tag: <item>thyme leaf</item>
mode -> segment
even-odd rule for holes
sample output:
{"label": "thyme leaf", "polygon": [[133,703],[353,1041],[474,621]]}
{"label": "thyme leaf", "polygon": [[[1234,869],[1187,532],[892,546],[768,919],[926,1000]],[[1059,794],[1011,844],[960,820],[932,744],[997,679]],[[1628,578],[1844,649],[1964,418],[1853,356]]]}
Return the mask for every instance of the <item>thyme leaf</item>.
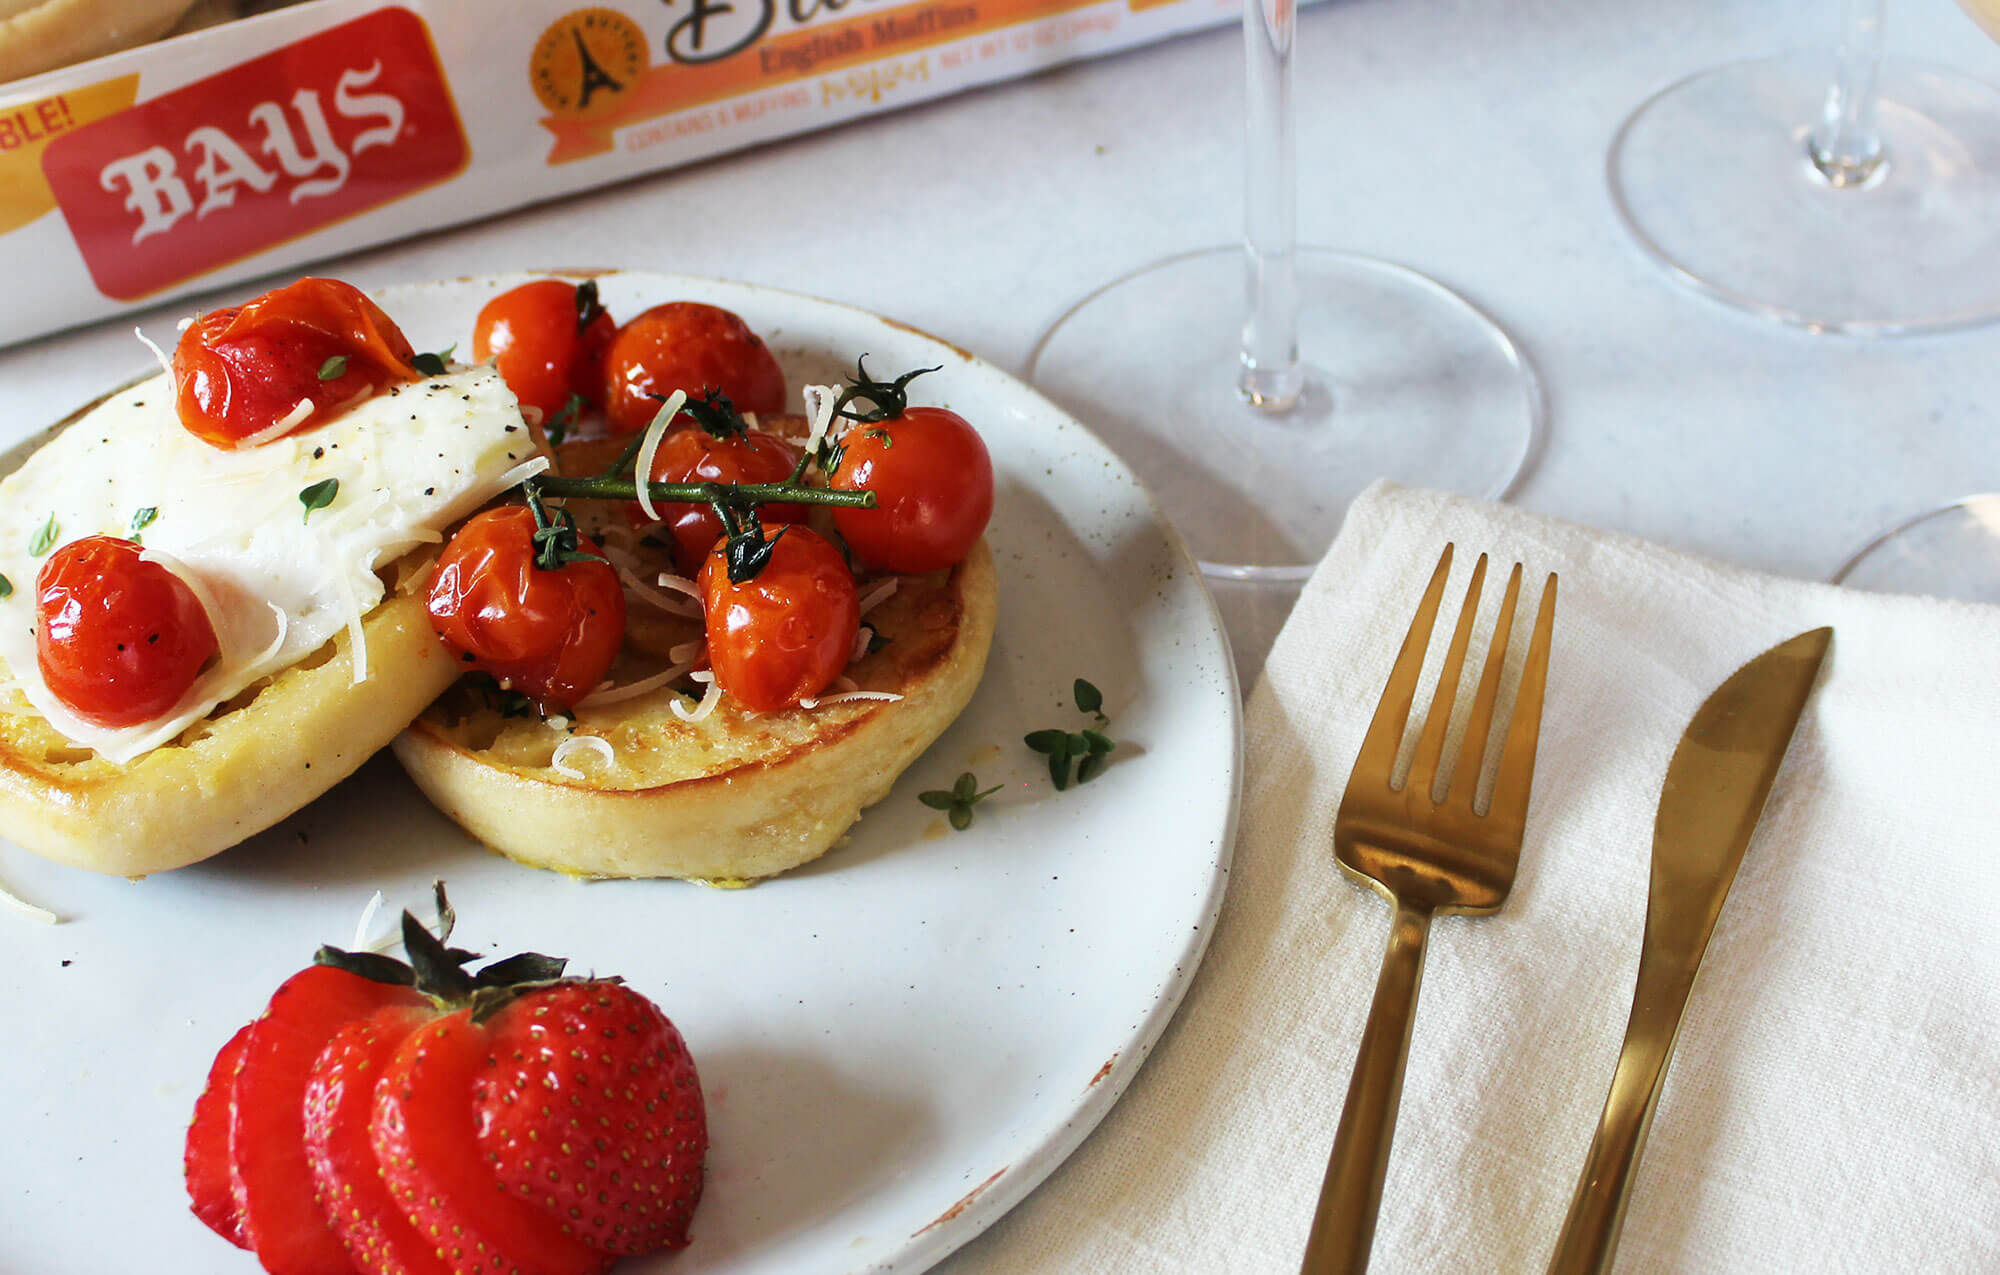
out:
{"label": "thyme leaf", "polygon": [[325,508],[332,504],[337,497],[340,484],[338,478],[329,478],[308,486],[301,491],[298,498],[304,509],[302,522],[308,520],[312,512]]}
{"label": "thyme leaf", "polygon": [[331,356],[325,360],[318,370],[317,377],[320,381],[328,381],[336,379],[345,374],[348,368],[349,356],[342,354]]}

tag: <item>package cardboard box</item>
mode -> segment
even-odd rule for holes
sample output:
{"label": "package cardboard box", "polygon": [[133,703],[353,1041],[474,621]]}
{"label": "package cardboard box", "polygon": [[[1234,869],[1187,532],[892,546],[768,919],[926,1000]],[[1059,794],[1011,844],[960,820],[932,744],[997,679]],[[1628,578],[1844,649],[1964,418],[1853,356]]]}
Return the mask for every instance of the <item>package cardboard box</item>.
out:
{"label": "package cardboard box", "polygon": [[581,8],[572,0],[311,0],[0,86],[0,266],[12,286],[0,319],[0,344],[528,204],[1226,20],[1240,12],[1232,0],[618,0]]}

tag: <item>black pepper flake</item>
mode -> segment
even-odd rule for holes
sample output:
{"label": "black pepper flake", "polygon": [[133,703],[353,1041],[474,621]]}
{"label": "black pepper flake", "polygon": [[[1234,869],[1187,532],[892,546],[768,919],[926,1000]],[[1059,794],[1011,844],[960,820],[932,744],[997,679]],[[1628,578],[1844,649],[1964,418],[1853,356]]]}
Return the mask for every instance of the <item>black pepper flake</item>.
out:
{"label": "black pepper flake", "polygon": [[325,454],[325,447],[316,447],[313,453],[313,459],[317,460],[323,458]]}
{"label": "black pepper flake", "polygon": [[427,487],[424,492],[424,496],[431,496],[435,494],[435,487]]}
{"label": "black pepper flake", "polygon": [[518,427],[511,424],[503,428],[505,433],[510,433],[517,432]]}

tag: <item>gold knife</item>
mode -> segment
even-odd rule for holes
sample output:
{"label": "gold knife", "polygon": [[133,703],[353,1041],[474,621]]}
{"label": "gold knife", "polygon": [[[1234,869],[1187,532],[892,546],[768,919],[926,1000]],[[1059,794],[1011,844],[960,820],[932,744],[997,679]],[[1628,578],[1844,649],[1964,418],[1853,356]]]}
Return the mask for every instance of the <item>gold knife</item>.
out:
{"label": "gold knife", "polygon": [[1550,1266],[1548,1275],[1605,1275],[1611,1268],[1638,1160],[1653,1118],[1686,1004],[1712,931],[1833,636],[1829,627],[1794,636],[1743,666],[1703,703],[1674,751],[1656,815],[1650,888],[1640,963],[1627,1031],[1603,1112]]}

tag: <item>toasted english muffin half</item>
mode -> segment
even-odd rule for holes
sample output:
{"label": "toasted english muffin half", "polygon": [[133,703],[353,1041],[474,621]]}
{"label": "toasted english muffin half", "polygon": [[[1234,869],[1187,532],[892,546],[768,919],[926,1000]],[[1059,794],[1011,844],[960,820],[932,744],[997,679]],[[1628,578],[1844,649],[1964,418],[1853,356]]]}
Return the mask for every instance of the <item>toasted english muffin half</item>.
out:
{"label": "toasted english muffin half", "polygon": [[[731,885],[762,879],[817,858],[837,844],[867,806],[885,797],[897,778],[955,719],[972,697],[984,670],[997,614],[997,588],[992,554],[982,540],[964,562],[947,571],[900,578],[896,592],[864,618],[885,642],[850,666],[846,674],[863,690],[900,694],[901,700],[851,700],[764,714],[744,713],[726,697],[701,721],[685,721],[672,707],[693,702],[672,688],[577,712],[561,726],[530,716],[504,717],[488,694],[467,683],[447,693],[396,740],[392,750],[416,783],[442,811],[494,850],[523,863],[585,877],[677,877]],[[558,746],[580,735],[602,739],[610,752],[567,745],[564,772],[555,766]],[[648,646],[699,632],[690,625],[649,635]]]}
{"label": "toasted english muffin half", "polygon": [[[0,826],[7,838],[47,858],[90,871],[136,877],[208,858],[287,817],[352,773],[457,678],[460,671],[432,628],[421,594],[393,593],[362,619],[370,677],[355,684],[349,636],[343,632],[306,659],[254,684],[168,743],[120,766],[70,742],[21,701],[0,714]],[[428,566],[402,572],[407,582],[427,580]]]}

